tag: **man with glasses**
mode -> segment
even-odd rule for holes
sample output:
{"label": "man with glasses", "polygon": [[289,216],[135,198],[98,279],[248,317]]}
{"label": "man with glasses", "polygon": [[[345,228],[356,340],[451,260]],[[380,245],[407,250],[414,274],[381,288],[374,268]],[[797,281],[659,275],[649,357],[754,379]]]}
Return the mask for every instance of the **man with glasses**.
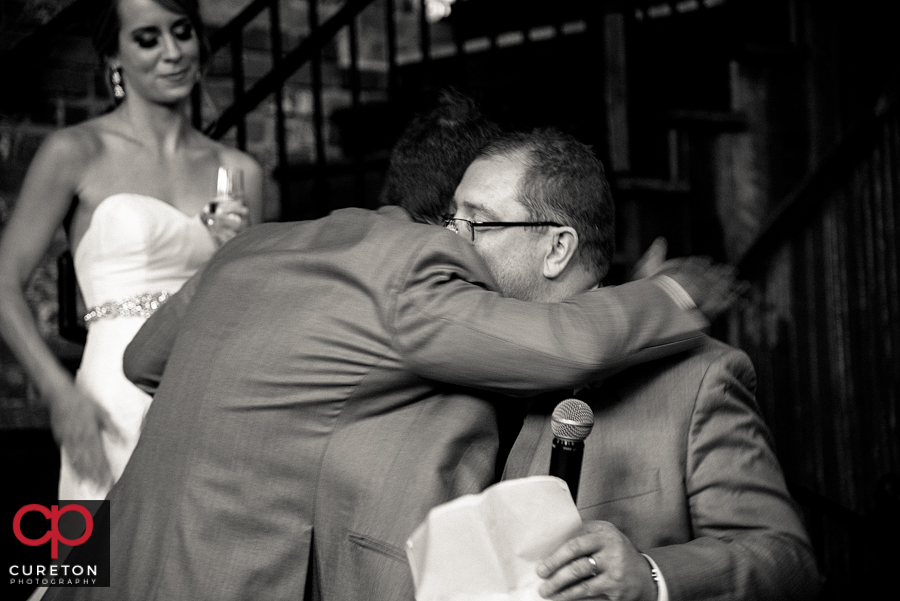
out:
{"label": "man with glasses", "polygon": [[624,365],[700,344],[706,321],[697,309],[684,309],[652,281],[591,293],[564,306],[521,302],[498,295],[496,282],[469,241],[428,223],[444,213],[462,174],[478,150],[495,132],[467,102],[447,96],[438,110],[416,121],[393,154],[384,197],[409,209],[393,206],[376,212],[347,208],[317,221],[260,225],[224,245],[209,264],[153,315],[125,352],[125,375],[155,394],[140,441],[125,472],[110,495],[112,587],[50,590],[47,599],[294,599],[302,597],[309,573],[310,596],[330,601],[413,599],[413,585],[403,545],[431,507],[463,494],[481,491],[494,477],[497,442],[495,407],[465,386],[517,394],[581,385]]}
{"label": "man with glasses", "polygon": [[[683,353],[645,363],[570,394],[589,402],[595,413],[594,431],[587,439],[578,499],[580,513],[587,521],[582,532],[549,557],[539,569],[542,595],[553,600],[606,599],[653,601],[660,599],[812,599],[818,588],[816,567],[805,530],[789,495],[754,398],[755,373],[745,353],[709,338],[703,345]],[[569,301],[598,285],[609,267],[613,242],[612,200],[600,164],[589,149],[570,137],[548,129],[513,135],[492,142],[470,166],[455,194],[456,214],[444,222],[473,246],[486,262],[504,296],[547,303]],[[552,438],[549,416],[558,398],[548,403],[535,400],[524,415],[520,410],[527,402],[510,403],[504,419],[507,427],[523,425],[508,458],[504,479],[548,473]],[[727,305],[728,289],[701,298],[702,307],[710,316]]]}
{"label": "man with glasses", "polygon": [[482,228],[489,227],[535,227],[546,226],[563,227],[563,224],[552,221],[483,221],[475,222],[465,219],[453,217],[448,217],[443,219],[443,223],[445,227],[469,239],[473,244],[475,239],[475,231],[476,227]]}

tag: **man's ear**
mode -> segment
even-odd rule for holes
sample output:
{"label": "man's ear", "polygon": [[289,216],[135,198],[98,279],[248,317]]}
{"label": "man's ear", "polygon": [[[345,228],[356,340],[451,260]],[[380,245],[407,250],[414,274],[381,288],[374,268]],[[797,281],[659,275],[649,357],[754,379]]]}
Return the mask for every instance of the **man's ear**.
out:
{"label": "man's ear", "polygon": [[578,235],[574,228],[567,226],[557,227],[553,226],[550,238],[551,245],[544,257],[543,266],[543,276],[548,279],[554,279],[558,277],[564,272],[576,253],[579,243]]}

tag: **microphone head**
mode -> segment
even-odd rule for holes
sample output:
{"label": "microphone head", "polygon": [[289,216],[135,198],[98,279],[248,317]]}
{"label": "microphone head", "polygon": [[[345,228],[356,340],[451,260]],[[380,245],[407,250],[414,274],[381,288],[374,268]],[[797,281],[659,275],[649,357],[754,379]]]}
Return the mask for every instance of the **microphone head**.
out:
{"label": "microphone head", "polygon": [[567,399],[558,404],[551,415],[551,427],[554,437],[566,440],[579,442],[585,440],[590,433],[594,424],[593,413],[589,405],[579,399]]}

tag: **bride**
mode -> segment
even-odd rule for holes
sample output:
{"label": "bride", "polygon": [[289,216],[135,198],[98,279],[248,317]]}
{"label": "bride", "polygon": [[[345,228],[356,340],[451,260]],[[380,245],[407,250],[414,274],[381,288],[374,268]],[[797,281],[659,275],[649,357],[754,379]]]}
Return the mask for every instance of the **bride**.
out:
{"label": "bride", "polygon": [[[107,0],[100,11],[93,42],[104,61],[118,106],[107,114],[49,135],[29,167],[14,211],[0,240],[0,333],[26,369],[50,410],[52,431],[61,448],[60,499],[102,499],[123,470],[137,440],[150,397],[127,381],[122,372],[122,355],[126,345],[152,311],[199,269],[222,243],[261,218],[262,175],[260,165],[248,155],[211,140],[191,127],[185,108],[206,56],[196,0]],[[88,335],[82,362],[74,381],[41,338],[21,291],[68,213],[71,218],[68,234],[79,285],[88,307]],[[242,170],[246,189],[245,203],[223,202],[212,216],[202,211],[213,198],[219,166]]]}

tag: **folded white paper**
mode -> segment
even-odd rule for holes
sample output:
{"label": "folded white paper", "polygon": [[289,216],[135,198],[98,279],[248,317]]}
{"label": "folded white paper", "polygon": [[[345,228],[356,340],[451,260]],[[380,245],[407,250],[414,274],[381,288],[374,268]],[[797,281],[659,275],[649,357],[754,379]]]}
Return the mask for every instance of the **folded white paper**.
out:
{"label": "folded white paper", "polygon": [[468,495],[434,508],[407,541],[407,555],[414,579],[417,601],[538,601],[542,599],[537,592],[541,580],[534,572],[538,562],[549,555],[580,529],[582,522],[565,482],[551,476],[536,476],[498,483],[477,495]]}

